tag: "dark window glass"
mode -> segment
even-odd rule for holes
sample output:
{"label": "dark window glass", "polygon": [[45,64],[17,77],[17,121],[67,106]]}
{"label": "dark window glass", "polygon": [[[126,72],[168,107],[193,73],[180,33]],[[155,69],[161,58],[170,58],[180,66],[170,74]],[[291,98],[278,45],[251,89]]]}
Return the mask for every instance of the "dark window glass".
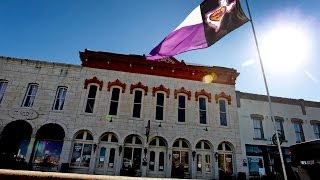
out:
{"label": "dark window glass", "polygon": [[157,105],[162,106],[164,105],[164,94],[160,93],[157,93]]}
{"label": "dark window glass", "polygon": [[220,125],[225,126],[227,126],[227,122],[226,109],[226,105],[225,100],[219,100],[220,116]]}
{"label": "dark window glass", "polygon": [[157,106],[156,109],[156,120],[163,120],[163,107]]}
{"label": "dark window glass", "polygon": [[37,93],[38,87],[38,85],[36,84],[29,84],[27,92],[25,96],[24,102],[22,106],[25,107],[32,107]]}
{"label": "dark window glass", "polygon": [[95,101],[97,89],[97,86],[93,85],[91,85],[89,89],[88,97],[87,100],[85,112],[89,113],[93,113]]}
{"label": "dark window glass", "polygon": [[199,115],[200,123],[202,124],[206,124],[206,100],[205,98],[201,98],[200,96],[199,101]]}
{"label": "dark window glass", "polygon": [[160,152],[159,155],[159,171],[164,171],[164,152]]}
{"label": "dark window glass", "polygon": [[157,93],[157,98],[156,113],[156,120],[163,120],[164,116],[163,118],[164,108],[164,94],[160,93]]}
{"label": "dark window glass", "polygon": [[101,141],[103,141],[107,142],[108,140],[108,135],[104,135],[101,139]]}
{"label": "dark window glass", "polygon": [[118,140],[113,134],[111,137],[111,142],[118,142]]}
{"label": "dark window glass", "polygon": [[142,141],[137,137],[136,136],[135,144],[142,144]]}
{"label": "dark window glass", "polygon": [[186,97],[184,96],[179,96],[179,108],[185,108],[186,106],[185,107]]}
{"label": "dark window glass", "polygon": [[154,139],[148,144],[151,145],[156,146],[156,139]]}
{"label": "dark window glass", "polygon": [[112,91],[111,101],[110,104],[109,115],[117,115],[119,101],[120,89],[118,88],[113,88]]}
{"label": "dark window glass", "polygon": [[138,91],[135,91],[134,101],[133,112],[133,117],[140,118],[141,116],[142,98],[142,91],[136,90]]}
{"label": "dark window glass", "polygon": [[93,140],[93,136],[91,134],[87,133],[86,141],[87,140]]}
{"label": "dark window glass", "polygon": [[196,144],[196,149],[201,149],[201,142],[200,142]]}
{"label": "dark window glass", "polygon": [[114,166],[115,151],[115,149],[113,148],[110,149],[109,162],[109,167],[113,168]]}
{"label": "dark window glass", "polygon": [[149,170],[150,170],[154,171],[155,161],[155,153],[156,152],[152,151],[151,150],[150,155]]}
{"label": "dark window glass", "polygon": [[178,104],[179,102],[178,107],[178,122],[185,122],[185,109],[186,105],[184,104],[186,104],[185,100],[186,102],[186,97],[184,96],[177,96],[179,97],[178,100]]}
{"label": "dark window glass", "polygon": [[67,88],[65,87],[58,87],[56,94],[55,101],[54,100],[53,110],[62,110],[64,105],[65,98],[67,90]]}
{"label": "dark window glass", "polygon": [[75,139],[83,139],[84,133],[85,132],[82,132],[78,134]]}
{"label": "dark window glass", "polygon": [[125,143],[132,144],[133,142],[133,136],[129,136],[126,140]]}
{"label": "dark window glass", "polygon": [[133,111],[133,117],[140,118],[141,110],[141,104],[134,104]]}
{"label": "dark window glass", "polygon": [[179,147],[179,141],[175,141],[177,142],[174,142],[173,147]]}
{"label": "dark window glass", "polygon": [[134,103],[141,103],[142,101],[142,91],[137,91],[139,90],[135,91]]}
{"label": "dark window glass", "polygon": [[210,147],[208,143],[204,142],[204,149],[210,149]]}
{"label": "dark window glass", "polygon": [[182,147],[184,148],[188,148],[188,144],[184,141],[182,141]]}
{"label": "dark window glass", "polygon": [[165,142],[164,141],[164,140],[159,138],[159,146],[166,146]]}

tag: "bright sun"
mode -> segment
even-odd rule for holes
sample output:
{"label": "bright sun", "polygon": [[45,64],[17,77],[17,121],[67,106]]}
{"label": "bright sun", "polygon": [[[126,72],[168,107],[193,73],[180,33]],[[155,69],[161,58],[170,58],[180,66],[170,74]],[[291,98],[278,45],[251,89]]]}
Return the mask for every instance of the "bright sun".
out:
{"label": "bright sun", "polygon": [[298,69],[304,60],[306,60],[309,52],[309,45],[310,43],[307,36],[306,32],[297,27],[288,25],[281,25],[283,26],[273,28],[271,31],[267,32],[262,40],[261,47],[261,54],[264,66],[268,71],[273,72],[292,72]]}

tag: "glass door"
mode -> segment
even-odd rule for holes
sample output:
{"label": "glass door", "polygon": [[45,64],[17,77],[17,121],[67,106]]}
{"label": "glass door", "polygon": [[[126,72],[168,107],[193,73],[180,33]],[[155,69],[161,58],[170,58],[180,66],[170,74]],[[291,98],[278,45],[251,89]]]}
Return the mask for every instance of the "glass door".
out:
{"label": "glass door", "polygon": [[101,146],[98,153],[98,158],[96,164],[97,162],[96,169],[96,174],[106,174],[113,175],[115,174],[116,156],[116,148],[114,147]]}
{"label": "glass door", "polygon": [[148,172],[148,176],[151,177],[165,177],[165,164],[166,166],[165,159],[165,149],[156,149],[152,148],[151,150],[150,148],[149,155]]}

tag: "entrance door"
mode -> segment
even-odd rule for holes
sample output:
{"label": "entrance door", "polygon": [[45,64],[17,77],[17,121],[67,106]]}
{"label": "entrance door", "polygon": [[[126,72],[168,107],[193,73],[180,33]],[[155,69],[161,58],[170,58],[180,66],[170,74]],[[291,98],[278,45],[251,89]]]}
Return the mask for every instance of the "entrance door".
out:
{"label": "entrance door", "polygon": [[212,157],[210,153],[206,152],[202,152],[198,153],[196,157],[198,158],[196,159],[197,165],[197,178],[202,178],[206,179],[207,178],[211,178],[212,176],[212,166],[211,168],[212,161]]}
{"label": "entrance door", "polygon": [[96,174],[102,174],[111,175],[115,175],[115,166],[117,163],[116,155],[117,151],[117,148],[112,146],[102,145],[99,150],[98,154],[98,158],[96,166]]}
{"label": "entrance door", "polygon": [[166,167],[165,158],[165,154],[166,150],[164,149],[162,149],[150,148],[149,155],[149,160],[148,173],[148,177],[165,177],[165,171]]}

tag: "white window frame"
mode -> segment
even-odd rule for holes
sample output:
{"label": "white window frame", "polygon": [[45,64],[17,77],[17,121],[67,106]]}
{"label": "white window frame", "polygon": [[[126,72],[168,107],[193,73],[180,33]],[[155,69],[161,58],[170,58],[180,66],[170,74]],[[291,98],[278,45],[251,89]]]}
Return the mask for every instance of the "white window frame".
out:
{"label": "white window frame", "polygon": [[[95,113],[95,108],[96,110],[95,106],[97,102],[99,90],[99,85],[97,84],[92,83],[94,84],[89,84],[87,90],[85,102],[84,107],[84,112],[90,114],[91,114]],[[94,99],[94,104],[92,112],[86,112],[86,107],[89,99]],[[90,98],[88,97],[89,95],[90,90],[91,86],[96,86],[97,89],[96,92],[95,98]]]}
{"label": "white window frame", "polygon": [[[284,120],[281,118],[275,118],[275,123],[277,132],[281,134],[282,136],[282,138],[284,138],[283,140],[285,140],[285,136],[284,127],[283,126]],[[280,129],[278,129],[278,124],[276,123],[279,123]]]}
{"label": "white window frame", "polygon": [[[56,93],[56,94],[52,108],[52,110],[60,111],[63,110],[63,109],[65,102],[67,90],[68,88],[65,86],[58,86]],[[57,108],[56,110],[55,108],[57,103],[59,103],[58,107]]]}
{"label": "white window frame", "polygon": [[314,134],[314,135],[316,139],[320,139],[320,123],[316,123],[311,126],[313,126]]}
{"label": "white window frame", "polygon": [[[137,119],[142,119],[143,117],[143,112],[142,114],[143,110],[144,98],[145,91],[143,89],[137,88],[135,89],[134,89],[133,93],[132,104],[133,104],[131,113],[131,117]],[[134,107],[136,104],[140,104],[141,105],[140,112],[140,117],[136,117],[132,116],[134,115]],[[136,93],[137,91],[141,91],[142,95],[141,96],[141,103],[136,103],[134,102]]]}
{"label": "white window frame", "polygon": [[[199,96],[198,99],[197,103],[198,105],[197,104],[198,110],[198,124],[203,125],[207,125],[209,124],[208,113],[208,98],[205,96]],[[206,110],[205,108],[206,121],[205,123],[201,123],[200,114],[201,114],[200,111],[204,111],[205,110],[201,110],[200,107],[200,98],[203,98],[204,99],[206,104],[205,103]]]}
{"label": "white window frame", "polygon": [[[218,103],[219,117],[219,125],[223,127],[227,127],[229,123],[227,122],[229,122],[228,113],[229,115],[228,110],[228,106],[227,102],[228,103],[226,99],[220,98],[219,100],[218,98]],[[226,119],[226,123],[227,123],[226,125],[222,125],[221,120],[221,113],[225,113]],[[220,101],[224,101],[225,105],[225,112],[221,112],[220,105]]]}
{"label": "white window frame", "polygon": [[[259,118],[252,118],[253,125],[253,129],[254,139],[264,139],[264,134],[263,123],[263,119]],[[257,129],[258,129],[260,133],[260,136],[262,137],[257,137],[255,131]],[[261,127],[255,127],[255,122],[259,122],[259,126]]]}
{"label": "white window frame", "polygon": [[[161,91],[157,91],[159,92],[156,92],[155,101],[155,115],[154,119],[157,121],[164,121],[166,118],[165,119],[166,115],[165,117],[166,113],[165,115],[166,109],[166,93]],[[157,117],[157,107],[161,107],[163,108],[162,115],[163,119],[156,119]],[[163,106],[159,105],[158,104],[157,100],[158,94],[163,94]]]}
{"label": "white window frame", "polygon": [[[38,92],[39,86],[38,84],[34,83],[29,83],[28,86],[27,91],[26,91],[24,99],[22,104],[21,107],[33,107],[34,102]],[[29,97],[30,97],[28,101],[29,101],[27,105],[24,105],[28,102],[26,102],[28,98]],[[36,88],[31,90],[32,87],[36,87]]]}
{"label": "white window frame", "polygon": [[[122,87],[118,86],[112,86],[111,90],[110,88],[110,92],[109,105],[108,112],[107,112],[109,116],[118,117],[119,115],[120,110],[118,109],[120,109],[120,105],[122,93]],[[116,102],[118,103],[116,115],[110,115],[111,103],[112,102]],[[114,89],[119,89],[119,97],[118,101],[116,101],[112,100],[112,94]]]}
{"label": "white window frame", "polygon": [[[300,122],[294,122],[293,124],[296,138],[296,142],[298,143],[306,141],[305,140],[304,132],[303,130],[302,123]],[[297,131],[296,126],[299,127],[299,131]],[[299,139],[297,139],[297,137],[299,134]]]}
{"label": "white window frame", "polygon": [[[186,123],[187,121],[187,110],[188,102],[187,104],[188,97],[184,94],[178,94],[177,99],[177,122],[180,123]],[[179,121],[179,110],[182,109],[183,109],[185,113],[185,118],[183,122]],[[179,104],[180,106],[179,101],[179,97],[182,96],[185,98],[185,107],[183,108],[180,107]]]}
{"label": "white window frame", "polygon": [[5,92],[8,85],[8,81],[6,80],[1,79],[0,82],[0,104],[1,104],[4,97]]}

